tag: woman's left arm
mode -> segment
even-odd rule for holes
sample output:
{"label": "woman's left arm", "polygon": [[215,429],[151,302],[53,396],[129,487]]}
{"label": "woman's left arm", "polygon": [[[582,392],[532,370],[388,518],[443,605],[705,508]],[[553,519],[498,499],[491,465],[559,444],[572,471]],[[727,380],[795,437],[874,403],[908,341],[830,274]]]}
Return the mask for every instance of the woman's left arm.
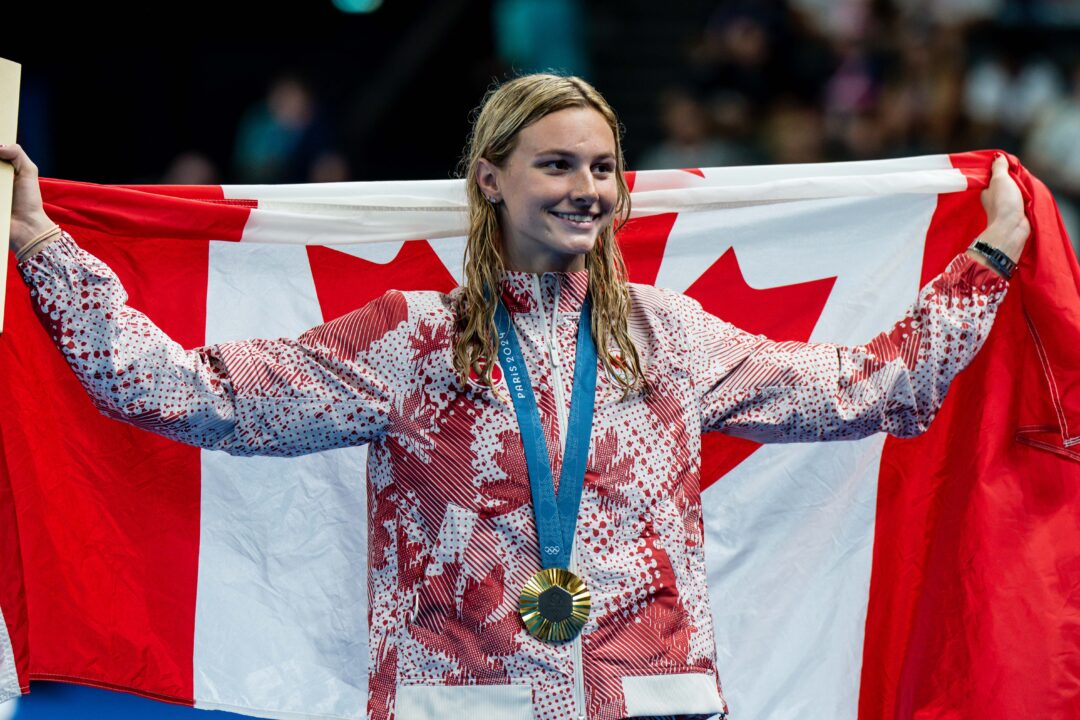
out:
{"label": "woman's left arm", "polygon": [[697,340],[699,355],[694,362],[704,431],[717,431],[761,442],[796,442],[861,438],[882,431],[902,438],[924,433],[935,415],[954,376],[967,365],[983,345],[1007,288],[1007,281],[963,253],[952,260],[946,269],[920,291],[918,298],[894,326],[863,345],[777,341],[743,331],[705,311],[692,299],[686,313],[689,335]]}
{"label": "woman's left arm", "polygon": [[[894,326],[863,345],[845,346],[830,343],[778,342],[743,331],[705,311],[698,302],[686,297],[685,314],[688,336],[696,340],[694,371],[701,406],[703,431],[718,431],[762,442],[789,442],[853,439],[883,431],[902,438],[924,433],[940,407],[952,379],[972,360],[986,340],[998,308],[1007,291],[1008,282],[977,253],[969,250],[956,256],[944,271],[922,288],[916,300]],[[1018,188],[1008,175],[1004,156],[995,161],[990,185],[981,197],[988,216],[988,227],[978,238],[1018,260],[1030,230]]]}

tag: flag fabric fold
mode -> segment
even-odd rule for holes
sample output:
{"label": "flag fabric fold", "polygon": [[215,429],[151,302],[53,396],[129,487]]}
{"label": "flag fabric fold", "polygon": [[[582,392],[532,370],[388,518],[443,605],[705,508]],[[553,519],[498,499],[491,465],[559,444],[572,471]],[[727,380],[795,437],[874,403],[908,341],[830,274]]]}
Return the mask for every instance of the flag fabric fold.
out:
{"label": "flag fabric fold", "polygon": [[[1080,717],[1080,288],[1080,272],[1049,190],[1012,157],[1010,169],[1023,190],[1033,234],[984,348],[950,388],[938,416],[922,436],[795,445],[765,445],[713,433],[703,436],[701,488],[718,667],[733,718],[941,718],[1024,715],[1062,719]],[[366,449],[362,446],[291,458],[241,457],[190,447],[104,417],[92,405],[35,315],[15,263],[10,260],[0,357],[3,409],[0,436],[0,701],[29,691],[33,680],[57,680],[132,692],[162,701],[274,718],[363,718],[368,688]],[[979,195],[988,182],[992,151],[866,162],[631,172],[633,215],[618,237],[632,280],[681,291],[724,320],[776,339],[862,343],[893,323],[916,293],[986,226]],[[250,337],[294,337],[395,289],[449,291],[461,281],[466,198],[460,180],[260,186],[113,186],[43,178],[46,212],[122,278],[130,302],[186,348]]]}

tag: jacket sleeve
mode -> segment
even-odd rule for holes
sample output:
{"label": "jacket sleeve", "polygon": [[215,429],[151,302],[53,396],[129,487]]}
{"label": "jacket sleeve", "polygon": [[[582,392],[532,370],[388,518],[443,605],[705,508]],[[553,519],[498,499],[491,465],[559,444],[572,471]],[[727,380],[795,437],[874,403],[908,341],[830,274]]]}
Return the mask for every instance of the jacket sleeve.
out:
{"label": "jacket sleeve", "polygon": [[717,431],[761,442],[795,442],[860,438],[882,431],[898,437],[913,437],[925,431],[940,407],[952,379],[968,364],[984,344],[1009,283],[962,252],[950,262],[944,271],[922,288],[915,302],[889,331],[883,332],[864,345],[849,346],[791,341],[779,342],[747,333],[705,311],[698,301],[686,297],[685,308],[694,364],[692,372],[701,409],[703,431]]}
{"label": "jacket sleeve", "polygon": [[100,413],[187,444],[237,455],[294,456],[369,442],[387,430],[397,389],[410,378],[407,354],[409,329],[407,300],[401,292],[391,290],[359,309],[301,334],[297,339],[258,339],[221,343],[185,350],[140,312],[126,304],[128,296],[115,273],[97,257],[81,249],[67,232],[18,265],[39,318]]}

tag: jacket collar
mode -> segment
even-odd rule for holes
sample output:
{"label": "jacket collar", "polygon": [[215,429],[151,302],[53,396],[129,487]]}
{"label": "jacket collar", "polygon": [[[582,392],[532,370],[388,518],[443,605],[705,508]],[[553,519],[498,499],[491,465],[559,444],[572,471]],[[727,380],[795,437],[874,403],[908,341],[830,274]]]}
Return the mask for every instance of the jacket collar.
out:
{"label": "jacket collar", "polygon": [[580,312],[588,290],[589,270],[575,271],[555,271],[539,273],[509,270],[501,271],[500,282],[503,301],[509,313],[531,313],[542,307],[547,317],[556,309],[555,303],[558,302],[557,310],[559,314]]}

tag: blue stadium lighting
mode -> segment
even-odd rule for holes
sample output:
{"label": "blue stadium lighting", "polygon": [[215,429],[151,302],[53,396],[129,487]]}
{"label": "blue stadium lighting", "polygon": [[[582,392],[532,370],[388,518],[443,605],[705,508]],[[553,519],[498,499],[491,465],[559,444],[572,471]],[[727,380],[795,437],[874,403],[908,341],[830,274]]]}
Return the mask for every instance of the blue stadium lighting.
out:
{"label": "blue stadium lighting", "polygon": [[340,11],[353,14],[360,13],[371,13],[378,9],[382,4],[382,0],[332,0],[334,6]]}

